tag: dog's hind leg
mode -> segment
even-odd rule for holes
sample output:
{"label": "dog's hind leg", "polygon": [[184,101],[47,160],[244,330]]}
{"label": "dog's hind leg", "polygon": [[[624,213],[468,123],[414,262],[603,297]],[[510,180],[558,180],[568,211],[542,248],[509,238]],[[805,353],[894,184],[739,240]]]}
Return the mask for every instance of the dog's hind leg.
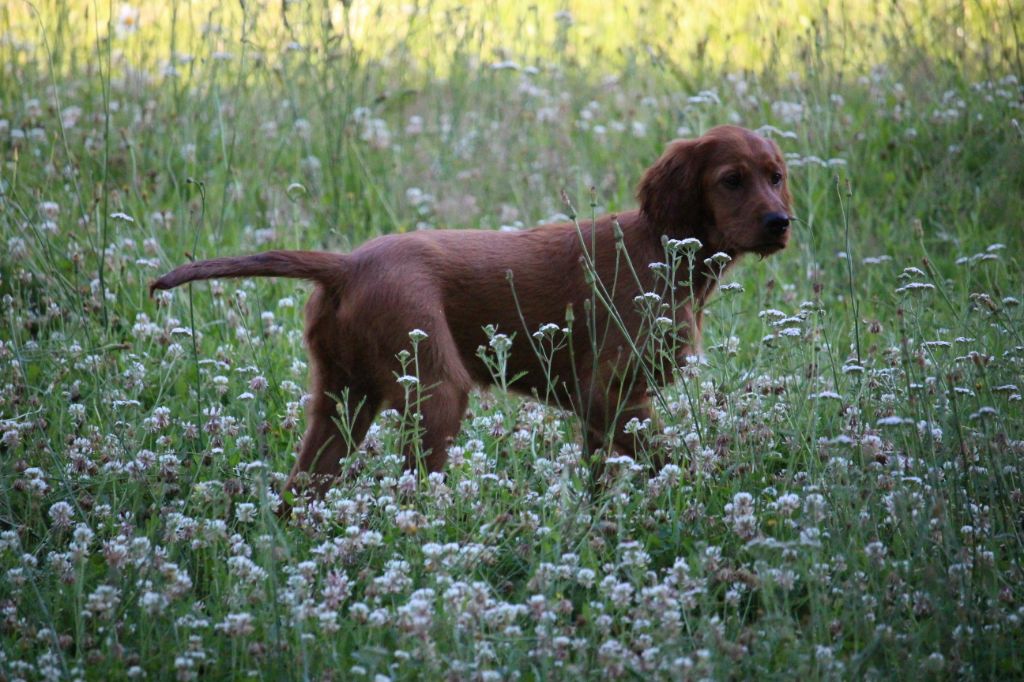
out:
{"label": "dog's hind leg", "polygon": [[[425,467],[428,473],[442,471],[448,458],[448,448],[460,428],[462,418],[468,405],[468,392],[451,383],[442,383],[434,388],[422,408],[423,419],[422,423],[424,431],[422,446]],[[406,452],[406,468],[410,469],[416,466],[415,460]]]}
{"label": "dog's hind leg", "polygon": [[341,463],[362,441],[381,405],[381,397],[364,376],[354,371],[357,359],[335,305],[323,288],[318,288],[311,296],[306,308],[306,344],[310,359],[311,397],[307,409],[307,427],[298,456],[284,488],[295,492],[308,487],[318,496],[326,491],[340,473]]}
{"label": "dog's hind leg", "polygon": [[347,416],[344,433],[334,421],[344,419],[337,410],[334,398],[323,394],[318,398],[314,398],[307,413],[308,426],[303,437],[300,453],[283,488],[296,497],[292,500],[285,499],[277,510],[278,517],[288,518],[294,505],[303,497],[322,497],[337,479],[341,470],[340,464],[364,438],[380,404],[361,399],[349,391],[347,401],[343,402]]}
{"label": "dog's hind leg", "polygon": [[[419,384],[422,388],[422,399],[419,405],[423,463],[427,473],[442,471],[447,460],[449,444],[460,429],[462,418],[468,405],[468,395],[472,381],[459,353],[446,323],[441,319],[428,327],[430,336],[421,347]],[[418,466],[416,442],[408,442],[405,448],[405,470],[416,470]],[[411,406],[405,405],[406,413]]]}
{"label": "dog's hind leg", "polygon": [[380,400],[353,387],[335,383],[329,386],[315,386],[307,411],[307,427],[298,457],[289,476],[285,489],[295,491],[309,486],[318,496],[327,490],[341,471],[341,461],[360,445],[380,407]]}

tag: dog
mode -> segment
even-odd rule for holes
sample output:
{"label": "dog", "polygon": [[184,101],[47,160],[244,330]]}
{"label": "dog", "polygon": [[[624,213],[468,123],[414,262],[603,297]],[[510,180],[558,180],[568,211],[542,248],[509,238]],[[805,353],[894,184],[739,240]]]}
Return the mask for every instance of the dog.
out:
{"label": "dog", "polygon": [[[405,469],[443,470],[474,385],[496,380],[477,349],[488,345],[487,325],[513,340],[507,360],[508,389],[540,396],[580,416],[588,454],[602,450],[632,453],[638,444],[624,426],[651,417],[650,394],[672,378],[672,364],[700,351],[702,308],[722,277],[744,253],[764,257],[785,247],[790,237],[791,199],[786,166],[776,142],[738,126],[717,126],[702,136],[673,142],[641,178],[636,195],[640,208],[583,224],[572,221],[522,231],[436,230],[379,236],[347,254],[285,250],[185,263],[151,283],[150,295],[197,279],[273,276],[306,279],[316,283],[305,309],[305,343],[310,357],[310,399],[300,452],[284,489],[321,494],[340,474],[342,461],[359,446],[377,413],[387,405],[405,413],[408,392],[396,379],[405,373],[397,356],[412,347],[409,334],[415,329],[427,335],[417,346],[420,442],[406,446]],[[641,362],[642,351],[656,329],[637,302],[661,301],[659,319],[668,320],[674,345],[668,360]],[[542,325],[556,324],[562,339],[547,355],[530,346]],[[698,251],[689,253],[668,278],[670,252],[682,243]]]}

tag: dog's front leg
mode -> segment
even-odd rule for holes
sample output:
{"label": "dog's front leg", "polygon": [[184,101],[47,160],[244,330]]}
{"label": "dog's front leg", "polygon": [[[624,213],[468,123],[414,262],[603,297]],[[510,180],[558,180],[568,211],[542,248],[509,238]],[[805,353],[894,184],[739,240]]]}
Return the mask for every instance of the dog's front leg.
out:
{"label": "dog's front leg", "polygon": [[[594,480],[599,480],[604,474],[605,465],[604,458],[614,455],[628,455],[636,460],[638,453],[648,451],[649,436],[647,432],[651,415],[650,404],[645,392],[637,390],[625,403],[612,403],[606,394],[593,396],[588,413],[583,417],[586,430],[586,440],[588,453],[591,457],[591,469]],[[635,419],[637,428],[626,428]],[[603,456],[594,456],[600,449],[604,450]]]}

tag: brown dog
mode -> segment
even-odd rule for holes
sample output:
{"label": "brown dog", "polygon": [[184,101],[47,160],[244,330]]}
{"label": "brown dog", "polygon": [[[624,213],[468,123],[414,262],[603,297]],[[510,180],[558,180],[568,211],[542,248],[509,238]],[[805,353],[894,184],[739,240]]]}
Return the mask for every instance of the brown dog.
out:
{"label": "brown dog", "polygon": [[[605,446],[630,453],[637,443],[622,428],[631,420],[649,417],[649,391],[670,378],[672,362],[699,350],[703,305],[723,273],[744,253],[770,254],[784,247],[789,237],[790,203],[784,159],[775,143],[741,127],[720,126],[695,139],[675,141],[645,174],[638,189],[639,210],[600,218],[592,224],[562,223],[514,233],[482,230],[439,230],[381,236],[346,255],[320,252],[272,251],[250,256],[221,258],[185,264],[153,282],[150,289],[169,289],[190,281],[220,277],[274,276],[310,279],[318,284],[306,307],[305,339],[310,357],[311,389],[307,431],[286,487],[297,490],[308,472],[321,492],[340,473],[340,461],[362,440],[376,414],[385,404],[404,412],[407,392],[395,379],[403,373],[396,355],[411,348],[409,332],[418,328],[429,336],[418,345],[419,385],[427,398],[420,403],[422,441],[406,448],[406,468],[416,468],[418,451],[430,473],[444,468],[448,444],[458,431],[472,385],[494,383],[491,371],[478,355],[478,348],[487,345],[486,324],[514,338],[506,374],[513,389],[542,396],[576,412],[584,423],[589,451]],[[673,359],[640,362],[657,325],[640,309],[645,301],[654,305],[662,325],[671,329]],[[669,278],[661,274],[670,268],[649,265],[671,261],[672,240],[692,237],[703,245]],[[560,343],[544,362],[534,347],[534,332],[547,323],[558,325]],[[337,426],[336,398],[345,396],[344,433]],[[720,251],[732,259],[721,258],[704,261]]]}

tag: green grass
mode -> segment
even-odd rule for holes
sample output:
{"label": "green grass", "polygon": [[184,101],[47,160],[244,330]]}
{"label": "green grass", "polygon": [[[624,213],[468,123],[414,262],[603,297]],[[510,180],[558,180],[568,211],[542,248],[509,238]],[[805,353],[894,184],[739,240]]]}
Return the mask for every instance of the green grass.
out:
{"label": "green grass", "polygon": [[[152,3],[122,14],[121,6],[51,0],[30,6],[16,1],[0,8],[0,380],[0,679],[243,678],[390,679],[733,678],[1014,678],[1024,675],[1022,325],[1024,166],[1021,11],[1008,2],[866,4],[663,3],[650,10],[579,1],[567,16],[549,3],[423,4],[413,13],[355,1],[351,9],[276,3]],[[422,228],[529,226],[570,210],[559,196],[564,189],[585,225],[592,214],[631,209],[638,176],[670,139],[726,122],[772,127],[789,160],[798,223],[791,248],[767,260],[748,259],[730,275],[743,289],[719,293],[706,314],[707,365],[684,372],[660,412],[674,465],[655,479],[623,462],[614,484],[592,495],[579,458],[579,428],[573,416],[498,392],[475,395],[444,479],[402,477],[402,415],[382,414],[366,445],[363,472],[284,524],[268,504],[293,459],[303,427],[302,283],[264,280],[203,285],[148,299],[146,282],[185,259],[277,248],[349,249],[378,234]]]}

